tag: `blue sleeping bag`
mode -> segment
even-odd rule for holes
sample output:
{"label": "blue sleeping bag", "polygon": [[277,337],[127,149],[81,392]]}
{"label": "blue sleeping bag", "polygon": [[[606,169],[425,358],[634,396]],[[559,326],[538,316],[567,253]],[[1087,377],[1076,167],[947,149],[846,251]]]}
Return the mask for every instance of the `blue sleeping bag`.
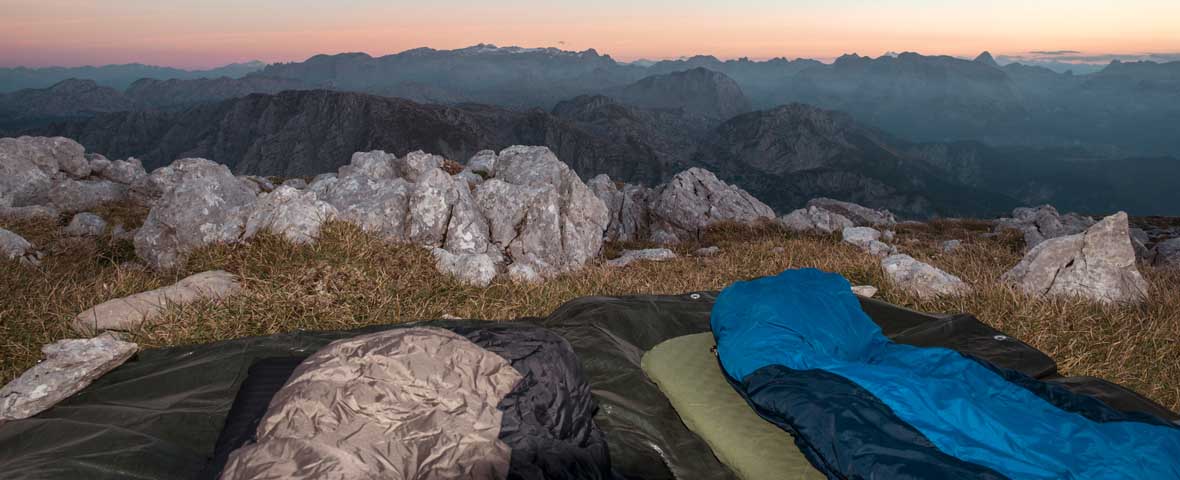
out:
{"label": "blue sleeping bag", "polygon": [[839,275],[812,269],[788,270],[776,276],[735,283],[720,294],[711,313],[720,364],[735,386],[760,415],[792,433],[806,456],[831,478],[877,478],[1180,479],[1180,428],[1153,417],[1124,414],[1094,400],[944,348],[925,348],[892,343],[862,310],[847,281]]}

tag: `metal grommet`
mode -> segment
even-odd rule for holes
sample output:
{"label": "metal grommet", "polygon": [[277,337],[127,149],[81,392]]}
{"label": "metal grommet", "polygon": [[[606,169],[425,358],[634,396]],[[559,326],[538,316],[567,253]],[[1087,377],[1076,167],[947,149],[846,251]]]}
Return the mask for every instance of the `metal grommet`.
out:
{"label": "metal grommet", "polygon": [[699,300],[701,297],[702,296],[698,293],[693,293],[689,295],[690,298],[694,300]]}
{"label": "metal grommet", "polygon": [[993,338],[998,341],[1004,341],[1009,339],[1009,337],[1005,335],[995,335]]}

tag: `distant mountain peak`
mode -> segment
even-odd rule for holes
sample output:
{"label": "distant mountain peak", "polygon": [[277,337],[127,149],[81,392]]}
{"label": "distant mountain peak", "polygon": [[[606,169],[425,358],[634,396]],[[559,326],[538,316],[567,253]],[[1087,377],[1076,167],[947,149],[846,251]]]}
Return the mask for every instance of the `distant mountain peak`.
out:
{"label": "distant mountain peak", "polygon": [[731,78],[723,73],[703,67],[698,66],[686,70],[646,77],[630,85],[610,90],[609,95],[629,104],[649,108],[683,108],[686,112],[718,120],[727,119],[750,110],[750,104],[738,84]]}
{"label": "distant mountain peak", "polygon": [[1000,67],[993,57],[989,51],[982,51],[974,60],[975,62],[985,64],[996,68]]}

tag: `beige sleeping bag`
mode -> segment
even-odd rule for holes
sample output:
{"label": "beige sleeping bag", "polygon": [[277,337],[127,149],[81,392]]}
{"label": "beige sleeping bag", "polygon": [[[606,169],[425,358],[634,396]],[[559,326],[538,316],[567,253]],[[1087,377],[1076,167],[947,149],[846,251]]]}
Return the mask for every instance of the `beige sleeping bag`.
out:
{"label": "beige sleeping bag", "polygon": [[507,361],[448,330],[429,328],[409,328],[385,331],[334,342],[305,360],[273,399],[257,430],[257,442],[233,451],[221,479],[413,479],[504,478],[508,471],[511,451],[500,439],[501,413],[496,406],[522,377]]}

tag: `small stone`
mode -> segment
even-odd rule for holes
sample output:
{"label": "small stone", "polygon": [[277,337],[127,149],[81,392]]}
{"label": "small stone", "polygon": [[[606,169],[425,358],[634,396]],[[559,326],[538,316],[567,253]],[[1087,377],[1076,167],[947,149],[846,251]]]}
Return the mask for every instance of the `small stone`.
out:
{"label": "small stone", "polygon": [[852,286],[851,289],[854,294],[864,297],[868,298],[872,298],[878,291],[876,287],[869,285],[862,285],[858,286]]}
{"label": "small stone", "polygon": [[509,266],[507,273],[511,281],[519,283],[526,283],[531,284],[541,282],[543,279],[537,271],[528,264],[517,263]]}
{"label": "small stone", "polygon": [[19,235],[6,229],[0,228],[0,255],[12,260],[16,260],[25,265],[34,266],[39,265],[40,261],[40,253],[34,251],[31,243]]}
{"label": "small stone", "polygon": [[302,190],[308,188],[308,183],[304,179],[300,178],[293,178],[285,180],[280,186],[285,186],[296,189]]}
{"label": "small stone", "polygon": [[716,246],[710,246],[697,249],[693,252],[693,256],[700,257],[711,257],[716,255],[720,253],[720,248]]}
{"label": "small stone", "polygon": [[99,236],[106,232],[107,222],[101,217],[95,214],[87,212],[83,212],[75,215],[67,226],[62,230],[66,235],[75,236]]}
{"label": "small stone", "polygon": [[495,261],[488,254],[454,254],[441,248],[434,248],[431,252],[435,258],[437,270],[453,277],[465,284],[478,287],[487,287],[498,274]]}
{"label": "small stone", "polygon": [[624,267],[636,261],[663,261],[677,258],[677,255],[671,250],[664,248],[652,248],[654,249],[630,250],[625,250],[619,258],[614,259],[607,261],[607,266],[614,267]]}
{"label": "small stone", "polygon": [[954,239],[945,241],[941,244],[941,248],[942,252],[946,253],[950,253],[955,251],[961,247],[962,241],[957,239]]}

